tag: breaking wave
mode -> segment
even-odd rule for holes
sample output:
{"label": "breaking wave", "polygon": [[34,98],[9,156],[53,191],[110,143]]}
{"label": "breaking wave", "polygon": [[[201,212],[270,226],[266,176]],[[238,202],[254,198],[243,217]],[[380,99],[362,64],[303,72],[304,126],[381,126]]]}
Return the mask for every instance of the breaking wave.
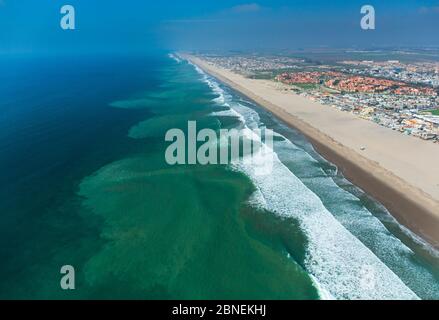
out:
{"label": "breaking wave", "polygon": [[[245,173],[253,182],[257,190],[250,200],[251,204],[283,217],[292,217],[297,220],[308,241],[305,258],[302,264],[314,280],[322,298],[349,299],[419,299],[416,294],[383,262],[362,242],[356,237],[328,211],[318,196],[313,192],[285,165],[281,161],[277,153],[271,149],[271,153],[261,153],[260,157],[270,157],[269,161],[273,161],[272,173],[268,175],[260,175],[255,173],[255,167],[242,159],[232,164],[234,169]],[[250,132],[255,129],[264,127],[257,112],[243,105],[230,93],[225,91],[217,81],[205,73],[197,66],[192,64],[203,80],[217,96],[213,102],[230,109],[213,113],[218,116],[231,116],[239,119],[243,130],[249,137],[257,142],[262,143],[259,137]],[[293,143],[277,133],[282,139],[282,143],[295,147]],[[267,159],[261,158],[256,163],[264,163]],[[374,223],[381,223],[369,213],[371,219],[375,219]]]}

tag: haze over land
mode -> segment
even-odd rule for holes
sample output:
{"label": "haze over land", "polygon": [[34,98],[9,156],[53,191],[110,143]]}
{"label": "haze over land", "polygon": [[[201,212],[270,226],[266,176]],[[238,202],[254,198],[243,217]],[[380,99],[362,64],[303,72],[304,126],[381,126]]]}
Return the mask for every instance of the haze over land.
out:
{"label": "haze over land", "polygon": [[41,53],[56,52],[73,53],[154,51],[158,49],[183,50],[251,50],[272,49],[276,50],[328,46],[355,46],[361,48],[385,46],[424,46],[431,47],[439,45],[437,34],[439,27],[439,2],[434,0],[371,1],[376,11],[376,29],[367,31],[360,29],[361,11],[364,1],[284,0],[238,1],[233,0],[215,1],[198,0],[149,2],[141,1],[96,3],[85,0],[73,0],[68,3],[75,7],[77,29],[73,32],[65,32],[59,28],[61,2],[47,0],[26,0],[18,1],[4,0],[0,6],[0,52],[28,52]]}

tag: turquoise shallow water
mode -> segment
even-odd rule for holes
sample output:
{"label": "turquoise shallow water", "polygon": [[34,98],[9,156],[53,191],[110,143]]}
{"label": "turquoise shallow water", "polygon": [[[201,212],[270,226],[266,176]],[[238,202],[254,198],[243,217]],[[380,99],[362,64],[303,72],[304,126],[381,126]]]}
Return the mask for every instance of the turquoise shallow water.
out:
{"label": "turquoise shallow water", "polygon": [[[1,87],[3,99],[0,133],[1,165],[10,169],[2,174],[0,272],[0,298],[124,298],[227,299],[232,298],[315,299],[325,296],[340,298],[439,297],[437,261],[392,220],[385,210],[337,173],[336,168],[320,157],[303,137],[252,103],[185,62],[177,62],[165,56],[67,59],[72,68],[60,72],[51,59],[35,58],[12,62],[27,66],[9,87]],[[264,179],[252,176],[251,169],[244,166],[208,165],[169,166],[164,160],[167,144],[163,136],[169,128],[187,129],[187,120],[197,120],[197,128],[254,128],[267,126],[279,134],[274,145],[277,159],[273,176]],[[65,264],[74,265],[76,272],[76,291],[62,291],[59,286],[59,268]],[[1,77],[10,80],[15,69],[9,60],[5,65],[12,65]],[[27,90],[27,98],[19,98],[20,90]],[[322,228],[318,222],[327,221]]]}
{"label": "turquoise shallow water", "polygon": [[253,103],[207,76],[201,76],[220,97],[216,99],[217,103],[230,107],[232,116],[238,115],[247,127],[254,128],[267,126],[279,134],[275,139],[274,148],[276,159],[273,172],[269,177],[260,178],[254,175],[251,168],[241,167],[242,171],[249,175],[258,190],[254,193],[256,200],[254,206],[267,209],[277,216],[297,218],[299,230],[306,234],[305,257],[299,261],[321,286],[321,293],[328,291],[334,298],[388,299],[413,298],[417,297],[435,299],[438,293],[437,253],[406,229],[398,224],[381,205],[344,179],[335,166],[327,162],[316,153],[308,142],[294,130],[289,128]]}

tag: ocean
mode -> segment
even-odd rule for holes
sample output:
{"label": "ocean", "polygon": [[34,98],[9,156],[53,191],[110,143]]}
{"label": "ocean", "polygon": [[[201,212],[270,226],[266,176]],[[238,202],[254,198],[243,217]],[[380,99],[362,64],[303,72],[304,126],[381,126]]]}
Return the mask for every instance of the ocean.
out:
{"label": "ocean", "polygon": [[[323,159],[300,133],[290,128],[254,103],[187,62],[163,53],[145,56],[74,56],[70,57],[24,56],[0,58],[0,163],[3,169],[0,178],[0,298],[37,299],[386,299],[439,299],[439,257],[430,247],[395,221],[382,206],[345,179],[335,166]],[[251,165],[242,160],[229,165],[168,165],[165,160],[165,133],[172,128],[187,130],[187,121],[197,121],[197,128],[254,130],[267,127],[275,132],[272,175],[256,175]],[[62,290],[60,269],[64,264],[75,267],[75,290]]]}

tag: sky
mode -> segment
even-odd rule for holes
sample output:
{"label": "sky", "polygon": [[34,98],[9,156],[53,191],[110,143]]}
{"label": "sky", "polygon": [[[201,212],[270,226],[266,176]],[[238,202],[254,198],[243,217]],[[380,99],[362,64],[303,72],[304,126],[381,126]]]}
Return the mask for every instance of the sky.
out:
{"label": "sky", "polygon": [[[161,49],[172,50],[252,50],[291,49],[326,46],[336,47],[417,46],[439,46],[439,0],[258,0],[237,1],[231,0],[123,0],[0,0],[0,53],[41,52],[129,52]],[[376,30],[363,30],[360,26],[361,15],[360,10],[363,5],[373,5],[376,15]],[[68,4],[75,8],[75,30],[63,30],[60,26],[61,15],[60,8]]]}

